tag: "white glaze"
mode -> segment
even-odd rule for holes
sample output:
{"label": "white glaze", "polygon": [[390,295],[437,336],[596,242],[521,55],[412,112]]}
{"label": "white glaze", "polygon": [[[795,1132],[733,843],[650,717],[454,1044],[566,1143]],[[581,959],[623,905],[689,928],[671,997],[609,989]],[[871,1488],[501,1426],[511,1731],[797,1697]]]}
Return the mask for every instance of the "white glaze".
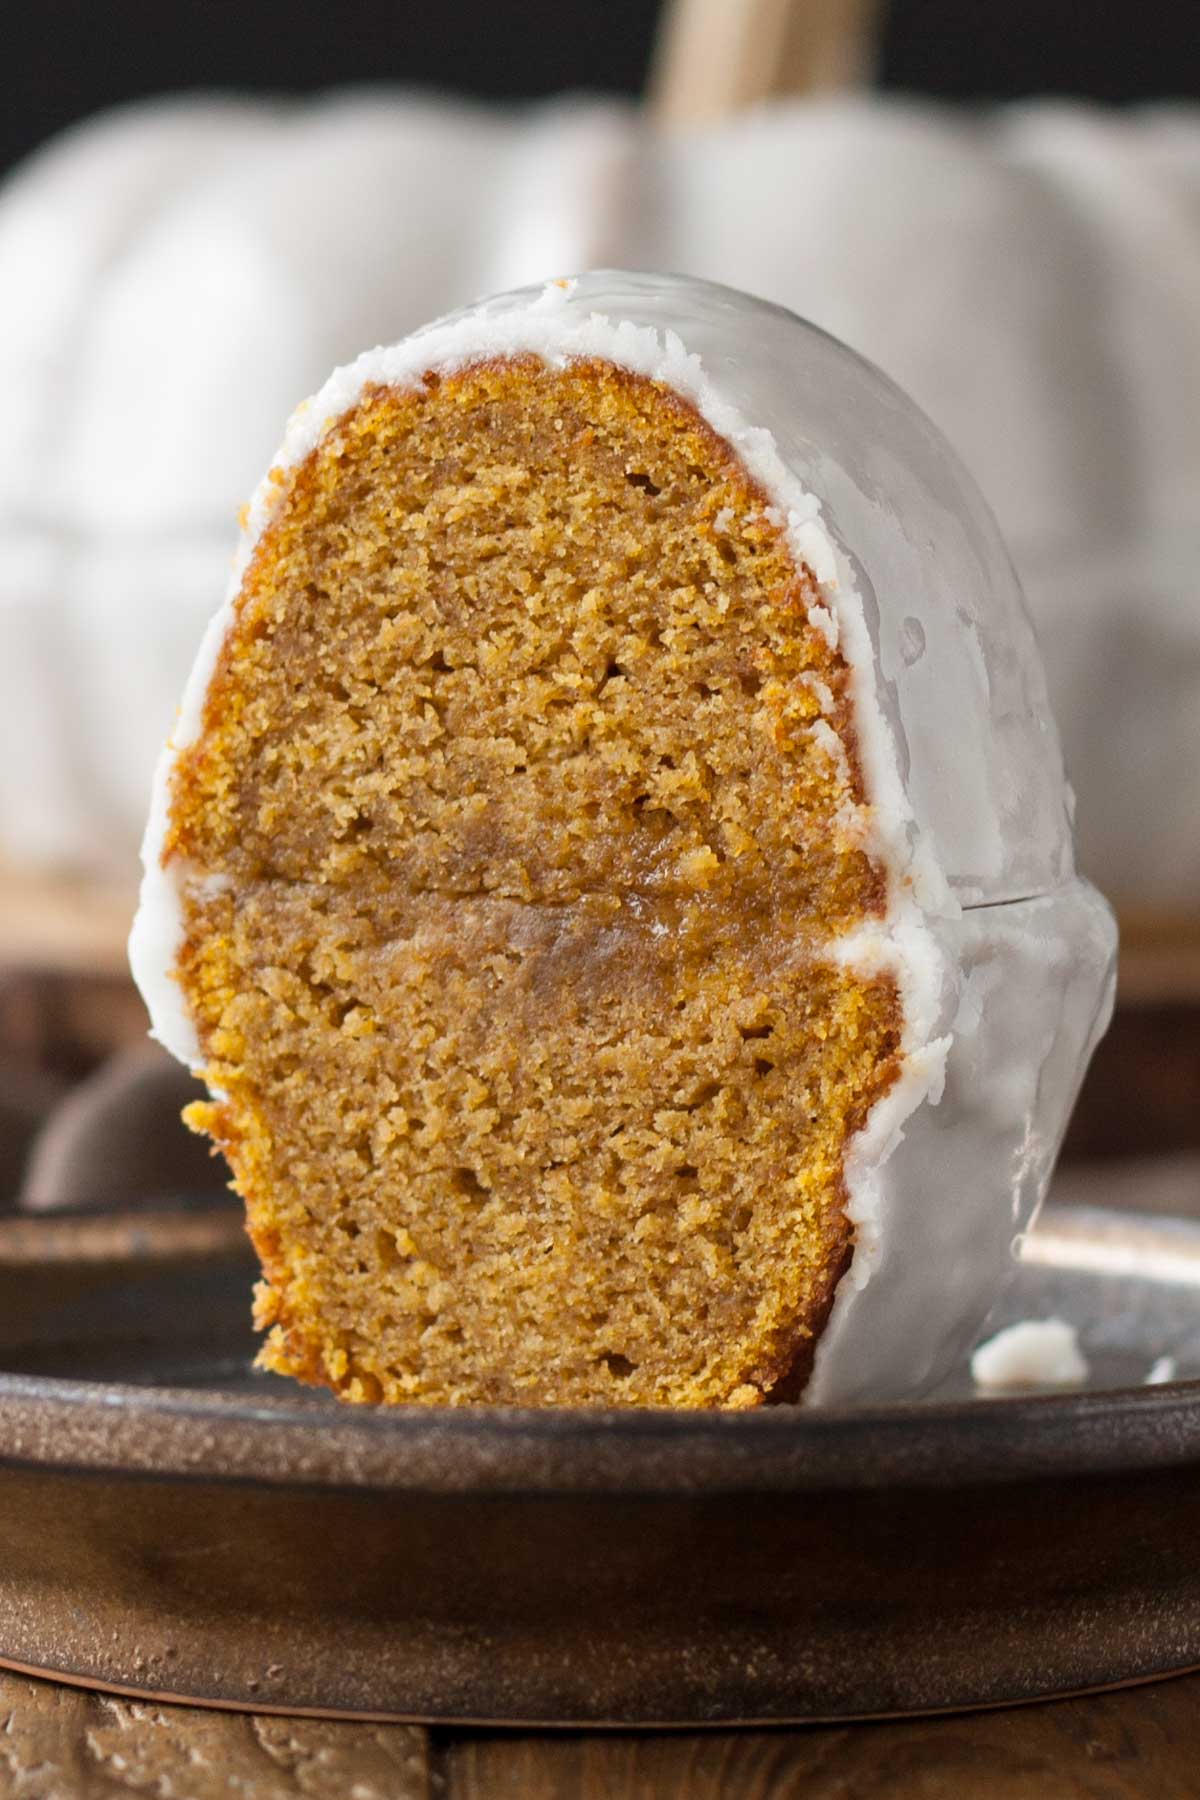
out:
{"label": "white glaze", "polygon": [[[875,1168],[872,1280],[856,1292],[862,1250],[856,1256],[821,1341],[806,1398],[810,1403],[841,1404],[903,1395],[932,1385],[966,1356],[988,1311],[1016,1270],[1015,1246],[1037,1216],[1086,1063],[1111,1014],[1115,981],[1115,933],[1109,908],[1090,885],[1078,879],[1049,895],[1026,901],[964,911],[959,919],[933,922],[947,976],[935,1029],[951,1035],[940,1102],[914,1111],[887,1161]],[[851,1161],[867,1153],[860,1138]]]}
{"label": "white glaze", "polygon": [[1022,1321],[1002,1330],[975,1350],[971,1358],[972,1379],[981,1390],[996,1392],[1084,1385],[1090,1369],[1079,1347],[1076,1329],[1061,1318],[1038,1321]]}
{"label": "white glaze", "polygon": [[[856,731],[871,811],[869,847],[890,875],[887,919],[837,946],[836,955],[856,967],[894,970],[903,1004],[902,1074],[856,1138],[845,1172],[857,1248],[818,1351],[808,1397],[829,1403],[905,1392],[943,1374],[947,1359],[972,1336],[1006,1272],[1011,1234],[1037,1210],[1083,1064],[1111,998],[1112,922],[1101,900],[1073,874],[1061,761],[1028,618],[993,523],[964,471],[930,425],[880,373],[795,317],[729,290],[691,281],[604,272],[487,301],[342,368],[292,416],[281,450],[252,500],[228,595],[207,631],[155,782],[131,960],[161,1042],[193,1065],[199,1048],[170,972],[179,935],[179,884],[190,872],[159,862],[172,760],[199,732],[204,699],[254,546],[286,491],[286,478],[371,384],[405,386],[479,358],[531,350],[553,364],[590,354],[664,382],[691,401],[738,453],[822,586],[813,622],[839,643],[851,668]],[[965,1185],[949,1199],[951,1169]]]}

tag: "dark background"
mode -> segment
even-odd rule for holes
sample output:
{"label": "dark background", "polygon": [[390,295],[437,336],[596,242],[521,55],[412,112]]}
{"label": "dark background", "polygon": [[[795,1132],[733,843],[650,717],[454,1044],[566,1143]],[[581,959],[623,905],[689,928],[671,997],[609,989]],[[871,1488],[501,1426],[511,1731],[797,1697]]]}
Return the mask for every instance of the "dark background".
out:
{"label": "dark background", "polygon": [[[307,92],[351,81],[410,82],[451,88],[485,98],[528,98],[573,88],[638,94],[645,83],[660,0],[355,0],[43,0],[4,8],[4,105],[0,109],[0,171],[53,132],[107,104],[169,90],[209,86]],[[1200,96],[1200,0],[891,0],[883,34],[881,84],[956,99],[1002,98],[1052,92],[1122,102],[1162,96]]]}

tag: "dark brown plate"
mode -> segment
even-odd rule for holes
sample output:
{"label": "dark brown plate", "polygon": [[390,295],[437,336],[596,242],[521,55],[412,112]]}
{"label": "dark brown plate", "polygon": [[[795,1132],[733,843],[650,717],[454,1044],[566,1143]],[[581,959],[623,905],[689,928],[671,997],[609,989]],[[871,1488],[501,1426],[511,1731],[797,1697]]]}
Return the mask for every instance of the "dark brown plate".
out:
{"label": "dark brown plate", "polygon": [[222,1206],[126,1216],[0,1222],[0,1661],[90,1684],[224,1705],[455,1721],[627,1723],[803,1720],[987,1705],[1156,1677],[1200,1662],[1200,1381],[1140,1386],[1160,1353],[1200,1375],[1200,1224],[1050,1208],[1001,1317],[1065,1315],[1079,1326],[1099,1385],[1090,1391],[998,1401],[955,1397],[868,1412],[760,1414],[384,1412],[345,1408],[252,1371],[246,1296],[252,1271],[236,1213]]}

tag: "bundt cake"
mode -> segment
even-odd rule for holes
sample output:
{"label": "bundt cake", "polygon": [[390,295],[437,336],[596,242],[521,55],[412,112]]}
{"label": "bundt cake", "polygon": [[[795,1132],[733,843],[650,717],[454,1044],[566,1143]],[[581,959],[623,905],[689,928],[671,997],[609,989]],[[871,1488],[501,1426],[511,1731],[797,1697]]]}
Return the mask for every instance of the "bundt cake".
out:
{"label": "bundt cake", "polygon": [[1113,930],[1103,902],[1072,874],[1061,765],[1021,600],[981,503],[933,430],[875,371],[791,316],[702,283],[598,275],[500,298],[359,359],[301,408],[250,510],[230,596],[209,631],[157,782],[132,957],[159,1036],[204,1075],[213,1097],[188,1115],[228,1157],[261,1263],[262,1364],[362,1402],[726,1406],[907,1391],[938,1371],[993,1297],[1014,1235],[1039,1201],[1074,1088],[1109,997]]}

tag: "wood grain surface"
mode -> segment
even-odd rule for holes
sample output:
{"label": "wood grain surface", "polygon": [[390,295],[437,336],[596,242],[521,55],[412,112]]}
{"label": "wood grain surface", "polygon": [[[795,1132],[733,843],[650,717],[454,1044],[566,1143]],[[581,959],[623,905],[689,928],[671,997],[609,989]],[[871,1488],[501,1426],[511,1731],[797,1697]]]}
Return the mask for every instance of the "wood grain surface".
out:
{"label": "wood grain surface", "polygon": [[354,1724],[231,1713],[129,1701],[0,1672],[0,1800],[112,1800],[135,1795],[160,1800],[350,1800],[425,1800],[437,1791],[431,1780],[428,1734],[420,1728],[398,1725]]}
{"label": "wood grain surface", "polygon": [[278,1718],[127,1701],[0,1672],[0,1800],[115,1800],[134,1795],[160,1800],[616,1800],[1196,1800],[1200,1793],[1200,1676],[1038,1706],[954,1717],[787,1730],[697,1733],[536,1734],[428,1731],[418,1727]]}

